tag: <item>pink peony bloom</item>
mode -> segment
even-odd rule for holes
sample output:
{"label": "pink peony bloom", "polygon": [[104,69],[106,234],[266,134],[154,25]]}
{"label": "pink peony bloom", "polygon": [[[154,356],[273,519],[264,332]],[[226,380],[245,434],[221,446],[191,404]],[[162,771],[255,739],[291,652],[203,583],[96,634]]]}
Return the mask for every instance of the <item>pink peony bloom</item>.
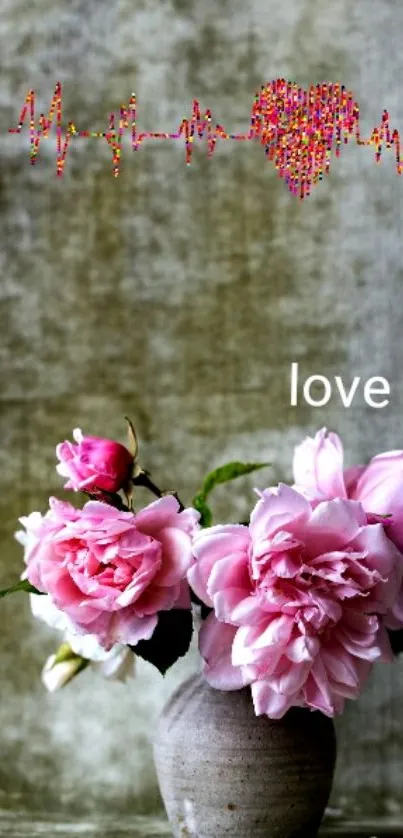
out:
{"label": "pink peony bloom", "polygon": [[122,445],[112,440],[83,435],[80,429],[75,429],[72,434],[77,444],[66,441],[56,446],[56,454],[60,462],[56,467],[58,472],[61,476],[69,478],[65,485],[67,489],[94,491],[116,492],[124,486],[130,474],[133,464],[133,458],[130,452]]}
{"label": "pink peony bloom", "polygon": [[[382,522],[387,529],[387,535],[403,554],[403,450],[391,451],[375,456],[367,466],[355,466],[344,470],[343,463],[344,459],[343,448],[340,438],[334,433],[328,433],[325,428],[316,433],[315,438],[308,438],[295,448],[293,465],[295,488],[314,502],[340,497],[359,501],[369,516],[369,520]],[[391,612],[389,628],[400,628],[403,621],[403,585]]]}
{"label": "pink peony bloom", "polygon": [[205,662],[204,673],[208,682],[217,689],[234,690],[250,684],[256,714],[266,714],[272,718],[281,718],[292,705],[318,709],[330,717],[342,711],[345,698],[356,698],[375,659],[392,660],[393,656],[382,616],[390,609],[402,577],[401,557],[380,523],[368,524],[366,515],[360,503],[342,499],[322,502],[314,506],[296,490],[281,484],[278,488],[258,492],[260,498],[252,513],[249,527],[241,525],[214,526],[196,533],[193,546],[194,560],[188,572],[188,580],[198,597],[214,610],[204,622],[199,635],[199,648]]}
{"label": "pink peony bloom", "polygon": [[51,497],[49,510],[42,519],[37,512],[20,519],[30,537],[25,555],[27,567],[24,576],[39,590],[49,594],[55,607],[66,614],[77,633],[94,635],[105,649],[110,650],[115,643],[135,645],[142,639],[149,639],[157,626],[159,611],[175,608],[190,608],[190,597],[186,574],[191,558],[192,536],[198,525],[199,513],[192,509],[179,511],[179,502],[172,496],[164,496],[137,513],[124,512],[98,501],[88,501],[81,510]]}

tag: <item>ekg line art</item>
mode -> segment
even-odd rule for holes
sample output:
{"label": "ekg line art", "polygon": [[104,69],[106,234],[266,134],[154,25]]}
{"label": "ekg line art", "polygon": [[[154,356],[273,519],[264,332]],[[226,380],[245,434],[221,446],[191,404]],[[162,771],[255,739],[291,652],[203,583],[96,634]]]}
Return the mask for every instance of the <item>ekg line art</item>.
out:
{"label": "ekg line art", "polygon": [[121,106],[118,126],[115,112],[109,115],[109,131],[97,132],[77,129],[74,123],[70,121],[66,130],[62,128],[63,109],[61,83],[57,82],[47,117],[41,112],[37,125],[35,111],[35,92],[31,89],[26,96],[17,127],[8,129],[11,134],[20,134],[29,117],[31,165],[36,162],[41,140],[48,138],[54,123],[57,137],[57,175],[62,177],[71,138],[78,137],[105,139],[113,152],[113,175],[119,176],[123,134],[130,128],[132,149],[136,152],[145,140],[183,140],[186,148],[186,163],[190,166],[195,137],[201,140],[206,137],[208,158],[213,155],[218,139],[225,141],[260,141],[268,159],[272,161],[292,194],[302,199],[310,195],[312,186],[321,181],[324,174],[328,174],[334,144],[336,157],[340,155],[342,138],[345,145],[354,134],[357,145],[375,145],[375,162],[380,161],[383,144],[388,148],[395,147],[397,173],[402,175],[403,167],[400,157],[400,137],[397,129],[390,131],[388,111],[384,110],[380,126],[374,128],[368,140],[361,137],[359,122],[359,107],[351,91],[339,83],[321,83],[304,90],[295,83],[280,78],[263,85],[255,95],[251,110],[249,128],[246,133],[229,133],[219,124],[213,126],[211,110],[207,109],[202,117],[198,100],[194,99],[190,119],[184,118],[176,132],[139,132],[136,125],[137,103],[135,93],[131,95],[128,106]]}

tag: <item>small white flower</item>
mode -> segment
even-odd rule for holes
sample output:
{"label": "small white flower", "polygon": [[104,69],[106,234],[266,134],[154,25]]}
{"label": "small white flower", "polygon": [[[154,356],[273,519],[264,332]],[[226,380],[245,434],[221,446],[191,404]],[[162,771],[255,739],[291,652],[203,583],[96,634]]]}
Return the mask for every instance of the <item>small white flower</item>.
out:
{"label": "small white flower", "polygon": [[129,678],[133,678],[135,674],[135,654],[127,647],[121,644],[115,644],[102,662],[97,663],[95,662],[91,664],[93,669],[99,672],[105,679],[119,681],[125,683]]}
{"label": "small white flower", "polygon": [[57,655],[53,654],[47,660],[41,674],[42,681],[48,691],[52,693],[61,688],[71,680],[83,667],[83,659],[77,656],[63,661],[57,662]]}
{"label": "small white flower", "polygon": [[116,644],[107,652],[99,643],[96,636],[91,634],[81,635],[76,633],[76,628],[67,616],[55,606],[49,595],[42,595],[30,594],[31,609],[34,616],[50,626],[63,632],[63,641],[68,644],[76,655],[90,661],[92,669],[107,678],[124,682],[135,674],[135,655],[126,645]]}

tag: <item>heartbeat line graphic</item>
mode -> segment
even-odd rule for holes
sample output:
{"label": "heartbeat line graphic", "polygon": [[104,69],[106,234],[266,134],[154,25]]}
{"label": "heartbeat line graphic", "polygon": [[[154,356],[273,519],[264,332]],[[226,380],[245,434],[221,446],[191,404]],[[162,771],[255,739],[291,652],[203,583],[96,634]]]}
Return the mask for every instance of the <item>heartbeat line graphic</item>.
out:
{"label": "heartbeat line graphic", "polygon": [[207,138],[208,157],[212,156],[218,139],[242,141],[260,140],[268,160],[272,161],[292,194],[302,199],[310,195],[312,186],[317,184],[329,170],[334,142],[336,158],[340,155],[342,136],[345,145],[354,133],[357,145],[375,145],[375,161],[380,162],[383,143],[388,148],[395,147],[397,174],[403,174],[400,156],[400,138],[397,128],[390,132],[388,112],[384,109],[380,126],[374,129],[369,139],[361,139],[359,124],[359,107],[351,92],[338,83],[322,83],[305,90],[293,82],[278,79],[262,86],[255,95],[250,116],[250,126],[246,133],[228,133],[219,123],[213,128],[211,111],[207,109],[202,118],[198,101],[194,98],[191,118],[182,120],[177,132],[138,132],[136,126],[136,97],[133,93],[127,107],[121,106],[118,128],[114,112],[109,117],[109,130],[105,132],[78,131],[72,121],[64,132],[62,126],[62,93],[61,82],[56,84],[48,115],[40,114],[38,127],[35,118],[35,90],[29,90],[21,111],[18,126],[8,130],[13,134],[20,134],[29,113],[30,146],[30,162],[35,165],[41,140],[48,138],[54,123],[56,127],[57,147],[57,175],[62,177],[70,140],[75,137],[105,138],[113,153],[113,175],[119,176],[123,134],[130,128],[132,148],[136,152],[144,140],[184,140],[186,151],[186,164],[190,165],[195,135],[200,139]]}

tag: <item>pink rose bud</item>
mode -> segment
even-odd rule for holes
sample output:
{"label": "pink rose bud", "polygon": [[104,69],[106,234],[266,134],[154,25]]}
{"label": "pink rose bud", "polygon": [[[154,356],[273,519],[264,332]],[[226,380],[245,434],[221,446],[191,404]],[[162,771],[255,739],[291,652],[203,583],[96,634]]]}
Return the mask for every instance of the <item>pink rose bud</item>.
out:
{"label": "pink rose bud", "polygon": [[61,476],[69,478],[64,488],[78,490],[115,492],[124,487],[132,471],[134,459],[131,453],[122,445],[112,440],[83,435],[80,429],[75,429],[72,434],[76,444],[66,441],[56,446],[56,455],[60,461],[56,469]]}

